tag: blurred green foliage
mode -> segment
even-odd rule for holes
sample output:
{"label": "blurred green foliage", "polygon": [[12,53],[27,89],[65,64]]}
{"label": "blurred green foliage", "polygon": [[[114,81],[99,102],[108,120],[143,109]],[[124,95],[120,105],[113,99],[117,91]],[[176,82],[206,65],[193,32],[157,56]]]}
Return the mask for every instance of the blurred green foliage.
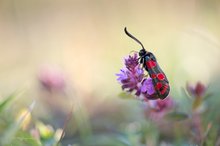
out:
{"label": "blurred green foliage", "polygon": [[[20,114],[17,112],[19,118],[13,117],[13,110],[7,111],[15,101],[18,94],[13,94],[1,100],[1,120],[0,125],[1,145],[6,146],[13,145],[20,146],[49,146],[68,145],[79,146],[83,145],[90,146],[138,146],[151,145],[149,146],[178,145],[184,146],[187,145],[201,145],[205,146],[214,145],[218,145],[220,137],[219,132],[219,128],[220,117],[218,113],[219,99],[220,92],[215,88],[220,82],[213,83],[209,88],[205,88],[205,92],[203,98],[194,96],[188,97],[190,93],[182,94],[183,98],[180,100],[175,100],[174,98],[176,106],[170,111],[156,111],[150,108],[146,103],[129,98],[107,99],[100,104],[95,113],[88,115],[88,110],[83,103],[78,100],[74,106],[73,113],[66,114],[64,121],[66,121],[65,125],[60,124],[62,128],[54,127],[49,124],[45,124],[37,119],[32,117],[30,122],[23,122],[28,118],[28,114],[33,116],[32,111],[37,110],[33,103],[28,107],[25,114]],[[209,92],[213,94],[210,98],[206,98]],[[52,119],[48,121],[53,125],[53,121],[58,119]],[[187,111],[182,107],[189,105]],[[24,124],[28,124],[27,128],[22,128]],[[126,96],[126,94],[120,94],[118,97]],[[198,104],[197,99],[203,99]],[[60,135],[64,134],[63,137]]]}

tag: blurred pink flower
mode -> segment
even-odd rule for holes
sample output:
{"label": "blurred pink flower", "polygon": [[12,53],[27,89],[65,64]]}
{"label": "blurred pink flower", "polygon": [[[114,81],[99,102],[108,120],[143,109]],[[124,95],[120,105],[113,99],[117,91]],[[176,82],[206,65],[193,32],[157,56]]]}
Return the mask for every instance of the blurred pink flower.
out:
{"label": "blurred pink flower", "polygon": [[50,91],[53,90],[63,90],[65,87],[65,79],[64,75],[60,69],[53,67],[44,67],[40,72],[38,78],[42,86],[46,89]]}
{"label": "blurred pink flower", "polygon": [[200,114],[204,112],[205,110],[206,112],[207,107],[204,101],[204,97],[205,98],[210,96],[210,94],[206,94],[207,88],[207,86],[206,86],[200,82],[197,82],[194,86],[187,83],[186,85],[186,89],[189,95],[193,97],[193,101],[192,108],[193,112]]}
{"label": "blurred pink flower", "polygon": [[35,129],[32,129],[31,128],[30,133],[33,137],[34,138],[37,140],[40,140],[40,134],[38,129],[34,128]]}
{"label": "blurred pink flower", "polygon": [[175,105],[175,103],[173,99],[169,96],[168,97],[162,100],[161,99],[153,100],[149,100],[148,103],[145,103],[146,106],[145,106],[144,110],[146,117],[156,121],[160,119],[166,114],[174,109]]}
{"label": "blurred pink flower", "polygon": [[163,100],[159,99],[155,101],[155,104],[153,108],[152,106],[152,110],[155,112],[162,112],[167,111],[173,108],[174,106],[174,102],[172,98],[170,97],[168,97],[164,99]]}
{"label": "blurred pink flower", "polygon": [[196,97],[200,97],[204,96],[205,93],[207,88],[206,87],[205,85],[200,82],[197,82],[194,86],[187,83],[186,88],[189,94],[192,96]]}

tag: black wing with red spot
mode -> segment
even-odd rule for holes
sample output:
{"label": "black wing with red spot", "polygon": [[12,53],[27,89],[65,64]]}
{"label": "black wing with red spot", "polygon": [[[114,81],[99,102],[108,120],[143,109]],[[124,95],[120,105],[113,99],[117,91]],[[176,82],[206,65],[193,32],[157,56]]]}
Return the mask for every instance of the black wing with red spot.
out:
{"label": "black wing with red spot", "polygon": [[158,98],[163,99],[167,97],[169,95],[170,89],[169,83],[166,76],[162,70],[161,69],[156,60],[156,59],[152,53],[151,52],[152,57],[150,57],[154,59],[145,59],[145,64],[143,64],[144,67],[148,72],[151,78],[152,78],[153,84],[155,88],[156,93],[155,94],[157,95],[154,95],[153,93],[152,98]]}

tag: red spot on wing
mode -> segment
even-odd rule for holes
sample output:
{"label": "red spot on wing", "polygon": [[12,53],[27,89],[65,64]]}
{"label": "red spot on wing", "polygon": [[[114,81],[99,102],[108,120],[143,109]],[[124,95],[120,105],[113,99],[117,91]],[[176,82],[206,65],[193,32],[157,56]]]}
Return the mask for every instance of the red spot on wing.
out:
{"label": "red spot on wing", "polygon": [[150,69],[156,66],[156,62],[151,60],[150,60],[146,62],[147,67]]}
{"label": "red spot on wing", "polygon": [[166,90],[167,92],[168,85],[166,83],[163,87],[163,90],[159,93],[163,94],[161,95],[165,94]]}
{"label": "red spot on wing", "polygon": [[162,83],[158,82],[156,85],[156,87],[159,91],[162,86]]}
{"label": "red spot on wing", "polygon": [[164,80],[165,79],[165,75],[163,73],[159,73],[158,72],[157,77],[159,80]]}
{"label": "red spot on wing", "polygon": [[165,94],[169,87],[170,86],[166,83],[164,84],[160,82],[158,82],[155,87],[160,93],[161,95]]}
{"label": "red spot on wing", "polygon": [[151,74],[151,78],[156,78],[156,74]]}

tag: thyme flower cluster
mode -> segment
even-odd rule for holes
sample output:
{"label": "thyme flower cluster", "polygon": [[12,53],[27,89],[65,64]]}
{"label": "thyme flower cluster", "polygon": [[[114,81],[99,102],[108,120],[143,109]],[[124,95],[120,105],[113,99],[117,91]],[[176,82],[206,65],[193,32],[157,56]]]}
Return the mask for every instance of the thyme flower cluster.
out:
{"label": "thyme flower cluster", "polygon": [[120,70],[120,72],[115,76],[118,76],[117,80],[118,80],[122,87],[122,89],[129,93],[134,92],[138,99],[142,99],[146,100],[150,99],[148,97],[156,92],[155,91],[152,81],[153,80],[149,77],[146,77],[144,73],[144,71],[139,63],[138,59],[138,55],[136,53],[132,56],[130,55],[124,59],[124,61],[125,67]]}

